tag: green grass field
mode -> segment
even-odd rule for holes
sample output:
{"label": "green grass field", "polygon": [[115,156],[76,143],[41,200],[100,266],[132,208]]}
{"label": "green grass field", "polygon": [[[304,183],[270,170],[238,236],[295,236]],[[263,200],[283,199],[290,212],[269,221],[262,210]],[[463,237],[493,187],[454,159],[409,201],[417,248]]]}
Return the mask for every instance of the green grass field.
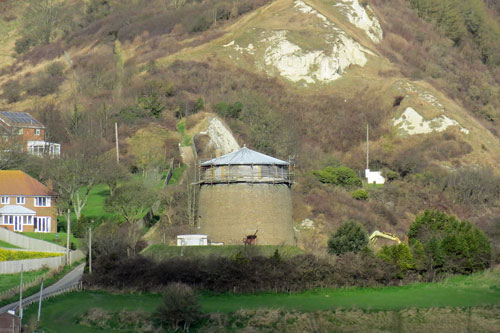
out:
{"label": "green grass field", "polygon": [[440,283],[420,283],[399,287],[367,288],[327,289],[313,290],[295,294],[275,294],[267,293],[239,295],[229,293],[220,295],[204,295],[202,299],[203,309],[207,312],[233,312],[240,309],[256,309],[264,307],[269,308],[305,311],[313,311],[326,310],[334,308],[374,310],[399,310],[407,308],[460,307],[474,307],[496,305],[500,305],[500,270],[468,276],[457,276]]}
{"label": "green grass field", "polygon": [[6,248],[19,249],[21,248],[19,247],[18,247],[12,244],[5,242],[1,240],[0,241],[0,247]]}
{"label": "green grass field", "polygon": [[[109,195],[109,189],[108,185],[104,184],[99,184],[94,186],[89,193],[88,202],[82,210],[82,214],[92,220],[101,221],[107,219],[113,219],[117,217],[114,214],[109,212],[104,209],[104,203],[106,199]],[[66,224],[66,216],[58,216],[58,220]],[[71,219],[72,223],[76,221],[76,216],[73,211],[71,214]]]}
{"label": "green grass field", "polygon": [[[20,280],[20,272],[15,274],[0,274],[0,293],[10,289],[16,286],[19,286]],[[24,283],[28,283],[43,275],[48,272],[47,268],[41,270],[24,272],[23,275],[23,279]]]}
{"label": "green grass field", "polygon": [[[240,310],[269,309],[279,309],[283,311],[297,311],[303,313],[341,309],[352,311],[380,311],[414,309],[449,308],[491,308],[500,305],[500,269],[468,276],[457,276],[439,283],[419,283],[402,287],[331,289],[321,289],[293,294],[278,294],[264,293],[248,295],[229,294],[214,295],[202,292],[199,300],[205,313],[234,313]],[[99,291],[84,291],[59,296],[44,303],[41,326],[48,332],[92,332],[92,328],[79,325],[77,320],[92,308],[98,308],[110,312],[118,312],[122,310],[152,313],[161,301],[161,294],[115,294]],[[25,313],[26,322],[33,322],[38,307],[32,304]]]}
{"label": "green grass field", "polygon": [[[64,247],[66,246],[67,238],[67,233],[65,232],[59,232],[56,237],[56,233],[45,233],[29,232],[25,232],[22,234],[28,237],[39,239],[53,243]],[[76,239],[72,233],[70,236],[70,242],[73,242],[78,248],[80,243],[80,239],[77,238]]]}
{"label": "green grass field", "polygon": [[182,256],[190,258],[193,257],[220,256],[224,256],[228,257],[236,254],[239,252],[250,255],[260,255],[270,257],[277,249],[282,257],[290,257],[304,253],[304,251],[297,247],[293,246],[246,246],[240,245],[210,246],[187,246],[183,247],[177,246],[171,246],[160,244],[156,244],[150,246],[142,252],[143,255],[159,260],[175,257]]}

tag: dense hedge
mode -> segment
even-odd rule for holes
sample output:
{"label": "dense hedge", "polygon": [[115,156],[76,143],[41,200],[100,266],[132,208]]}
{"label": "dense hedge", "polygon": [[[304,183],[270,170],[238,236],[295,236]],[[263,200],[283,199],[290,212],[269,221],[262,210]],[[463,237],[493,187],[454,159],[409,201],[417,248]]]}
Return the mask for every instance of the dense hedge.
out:
{"label": "dense hedge", "polygon": [[364,252],[356,254],[350,252],[338,257],[334,263],[332,259],[323,259],[310,255],[300,255],[287,259],[282,259],[277,251],[272,257],[265,257],[259,256],[249,257],[239,254],[230,258],[216,257],[188,259],[180,257],[174,258],[159,262],[140,256],[128,259],[119,260],[117,255],[100,256],[94,264],[93,274],[85,276],[85,282],[90,285],[107,288],[130,289],[145,291],[161,289],[172,282],[181,282],[197,288],[217,292],[250,292],[263,291],[280,292],[301,291],[306,289],[322,287],[357,286],[373,286],[393,284],[400,281],[393,277],[392,271],[396,269],[392,264],[388,264],[377,258],[370,252]]}

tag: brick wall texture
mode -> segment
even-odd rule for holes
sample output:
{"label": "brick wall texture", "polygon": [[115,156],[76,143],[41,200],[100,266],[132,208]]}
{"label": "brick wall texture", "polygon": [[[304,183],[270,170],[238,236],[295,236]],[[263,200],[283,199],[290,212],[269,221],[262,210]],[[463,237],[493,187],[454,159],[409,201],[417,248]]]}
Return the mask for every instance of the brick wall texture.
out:
{"label": "brick wall texture", "polygon": [[[31,196],[25,196],[25,204],[20,205],[36,212],[36,217],[51,217],[51,221],[50,232],[57,233],[57,210],[56,205],[55,198],[51,198],[51,207],[35,207],[35,197]],[[23,226],[23,232],[30,232],[34,231],[34,224],[29,225],[25,224]],[[3,227],[11,231],[14,231],[14,225],[2,225],[0,219],[0,227]],[[16,196],[10,196],[10,205],[16,205]],[[0,204],[0,208],[1,208],[7,205]]]}
{"label": "brick wall texture", "polygon": [[243,240],[248,235],[254,234],[257,229],[257,245],[296,245],[293,226],[291,193],[289,187],[284,184],[256,184],[234,183],[229,184],[203,185],[200,190],[199,205],[199,214],[200,232],[207,235],[211,242],[222,242],[226,245],[243,245]]}

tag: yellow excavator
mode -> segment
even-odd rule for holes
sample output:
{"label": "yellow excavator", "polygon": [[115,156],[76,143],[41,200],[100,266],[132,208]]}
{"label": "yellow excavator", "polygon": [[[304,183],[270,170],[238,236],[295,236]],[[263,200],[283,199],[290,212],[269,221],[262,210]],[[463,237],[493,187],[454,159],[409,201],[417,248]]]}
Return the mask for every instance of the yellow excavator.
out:
{"label": "yellow excavator", "polygon": [[402,243],[401,242],[401,240],[394,234],[386,232],[382,232],[378,230],[376,230],[370,235],[369,240],[370,238],[370,245],[373,245],[371,246],[376,247],[378,238],[383,238],[388,239],[394,241],[398,244]]}

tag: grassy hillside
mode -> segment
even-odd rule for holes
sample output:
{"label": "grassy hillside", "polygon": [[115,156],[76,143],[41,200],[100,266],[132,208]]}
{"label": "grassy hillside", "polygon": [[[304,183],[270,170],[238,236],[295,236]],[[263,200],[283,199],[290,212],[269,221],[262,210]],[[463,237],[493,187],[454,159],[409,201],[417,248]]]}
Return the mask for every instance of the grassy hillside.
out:
{"label": "grassy hillside", "polygon": [[[284,159],[295,157],[297,183],[293,188],[294,220],[299,230],[299,245],[309,248],[325,247],[327,236],[345,220],[354,219],[363,223],[370,232],[376,229],[396,233],[402,238],[417,214],[428,208],[440,209],[476,223],[496,242],[500,240],[497,217],[500,212],[498,186],[500,177],[495,169],[499,162],[500,70],[495,54],[498,10],[490,1],[470,0],[455,9],[446,1],[368,0],[350,4],[335,0],[297,0],[113,1],[53,1],[48,8],[40,6],[40,1],[1,1],[0,60],[1,109],[30,112],[47,126],[47,139],[63,143],[63,152],[75,142],[89,137],[98,138],[111,147],[114,143],[114,122],[119,123],[122,161],[130,170],[141,171],[164,166],[172,158],[178,159],[178,144],[188,145],[200,124],[199,113],[219,113],[241,144]],[[353,199],[350,189],[320,183],[311,173],[327,166],[346,165],[362,176],[365,166],[366,124],[370,126],[370,167],[390,175],[390,183],[378,188],[370,188],[367,201]],[[241,110],[233,114],[222,114],[219,104],[241,105]],[[305,230],[299,224],[306,218],[313,221],[313,228]],[[46,24],[42,17],[49,11],[58,18]],[[105,212],[97,210],[87,214],[107,216]]]}

